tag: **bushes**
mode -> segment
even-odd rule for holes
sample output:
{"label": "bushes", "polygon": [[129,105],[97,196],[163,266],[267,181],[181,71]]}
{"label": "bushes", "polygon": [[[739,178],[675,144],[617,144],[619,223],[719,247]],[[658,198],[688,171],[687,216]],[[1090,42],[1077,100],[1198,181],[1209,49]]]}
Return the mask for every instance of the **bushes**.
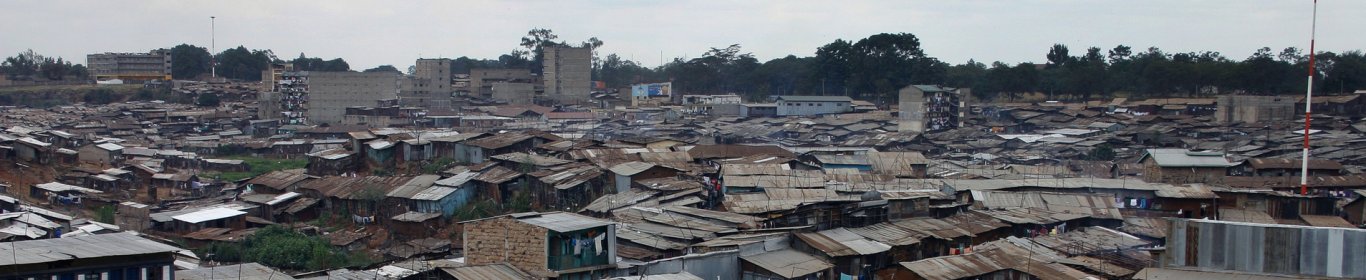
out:
{"label": "bushes", "polygon": [[215,243],[200,249],[197,253],[209,260],[231,262],[256,262],[267,266],[298,270],[319,270],[353,266],[362,266],[371,262],[368,256],[359,253],[349,254],[333,248],[328,241],[316,236],[307,236],[289,229],[278,226],[269,226],[259,230],[239,244]]}

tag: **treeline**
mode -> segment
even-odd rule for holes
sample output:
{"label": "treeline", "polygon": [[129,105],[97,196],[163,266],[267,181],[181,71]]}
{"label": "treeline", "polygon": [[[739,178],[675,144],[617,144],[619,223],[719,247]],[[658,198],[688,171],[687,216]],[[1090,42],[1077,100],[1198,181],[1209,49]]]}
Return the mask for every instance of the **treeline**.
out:
{"label": "treeline", "polygon": [[[1294,46],[1277,52],[1264,46],[1243,59],[1229,58],[1218,52],[1169,52],[1153,47],[1139,51],[1122,44],[1106,50],[1094,46],[1074,53],[1067,45],[1057,44],[1039,53],[1047,59],[1042,63],[983,63],[973,60],[960,64],[950,64],[924,53],[917,36],[907,33],[882,33],[854,41],[838,40],[817,48],[814,57],[788,56],[761,62],[737,44],[709,49],[698,58],[676,58],[662,66],[649,68],[615,54],[595,55],[592,72],[594,80],[604,81],[609,87],[617,88],[640,82],[673,82],[676,92],[691,94],[713,94],[734,93],[757,99],[775,95],[842,95],[887,103],[894,102],[896,90],[912,84],[936,84],[955,87],[971,87],[978,98],[1010,100],[1025,94],[1042,93],[1053,99],[1086,100],[1120,94],[1131,97],[1205,96],[1222,93],[1267,94],[1297,93],[1303,91],[1310,57]],[[1359,49],[1340,53],[1320,52],[1314,55],[1316,67],[1316,93],[1336,93],[1366,89],[1366,57]],[[538,60],[525,54],[539,52],[539,46],[556,38],[549,29],[534,29],[522,38],[523,47],[496,59],[457,58],[452,67],[452,73],[467,73],[470,68],[527,68],[539,74]],[[594,38],[582,45],[601,46],[602,42]]]}
{"label": "treeline", "polygon": [[[1245,58],[1229,58],[1218,52],[1169,52],[1153,47],[1140,51],[1122,44],[1106,50],[1094,46],[1078,52],[1060,43],[1039,52],[1046,60],[1039,63],[984,63],[973,60],[960,64],[949,64],[925,53],[917,37],[909,33],[884,33],[849,41],[840,39],[816,48],[815,56],[801,57],[792,55],[761,62],[737,44],[710,48],[697,58],[680,57],[652,69],[615,54],[595,53],[605,43],[594,37],[578,44],[560,40],[551,30],[537,28],[522,36],[518,48],[492,59],[461,57],[452,60],[451,73],[467,73],[474,68],[524,68],[540,74],[542,49],[552,46],[593,47],[592,77],[615,89],[642,82],[674,82],[675,92],[687,94],[740,94],[755,100],[774,95],[844,95],[877,102],[894,103],[896,90],[912,84],[936,84],[954,87],[971,87],[978,98],[1010,100],[1025,94],[1042,93],[1053,99],[1073,100],[1120,95],[1132,97],[1201,96],[1221,93],[1274,94],[1302,92],[1308,71],[1309,55],[1293,47],[1276,52],[1264,46]],[[349,64],[341,57],[328,60],[302,55],[290,60],[279,59],[270,49],[249,49],[239,45],[216,54],[219,76],[255,82],[270,63],[293,63],[299,71],[351,71]],[[1359,49],[1340,53],[1322,52],[1315,54],[1317,93],[1349,92],[1366,88],[1366,57]],[[0,70],[9,75],[39,75],[55,79],[86,76],[84,67],[58,58],[46,58],[30,50],[5,60]],[[204,48],[184,43],[172,48],[174,78],[189,79],[209,73],[210,53]],[[389,64],[363,70],[404,72]]]}
{"label": "treeline", "polygon": [[[351,71],[349,64],[343,58],[336,58],[329,60],[313,57],[308,57],[302,53],[297,57],[291,60],[285,60],[278,58],[270,49],[248,49],[243,46],[239,46],[235,48],[228,48],[216,55],[217,72],[219,76],[237,80],[260,81],[262,71],[267,70],[271,63],[292,63],[296,70],[311,71]],[[172,75],[174,79],[192,79],[211,72],[210,66],[211,58],[209,51],[205,48],[188,44],[183,44],[170,48],[173,62]]]}
{"label": "treeline", "polygon": [[13,56],[7,57],[0,65],[0,74],[4,74],[8,79],[31,79],[64,80],[70,79],[81,80],[86,79],[89,75],[87,68],[81,64],[75,64],[60,57],[46,57],[30,49]]}

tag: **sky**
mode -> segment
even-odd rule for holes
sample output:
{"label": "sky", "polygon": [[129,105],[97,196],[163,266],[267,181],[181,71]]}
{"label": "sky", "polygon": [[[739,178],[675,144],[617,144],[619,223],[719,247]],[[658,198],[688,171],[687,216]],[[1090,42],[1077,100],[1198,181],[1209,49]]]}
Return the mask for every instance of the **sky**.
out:
{"label": "sky", "polygon": [[[418,58],[454,57],[493,58],[519,48],[520,38],[533,28],[549,28],[565,42],[581,42],[595,36],[605,43],[597,52],[603,56],[613,53],[651,67],[678,57],[696,57],[710,48],[737,44],[763,61],[788,55],[813,56],[816,49],[837,39],[856,40],[880,33],[915,33],[927,54],[953,64],[969,61],[1042,62],[1051,44],[1065,43],[1076,56],[1092,45],[1107,50],[1122,43],[1140,51],[1155,45],[1167,52],[1216,51],[1239,61],[1265,45],[1278,52],[1285,47],[1309,48],[1312,0],[1156,0],[1134,1],[1086,0],[953,1],[933,0],[849,1],[605,1],[348,1],[237,0],[231,1],[163,0],[0,0],[0,56],[11,56],[27,49],[84,63],[86,54],[108,52],[140,52],[187,43],[208,48],[214,39],[218,50],[242,45],[250,49],[269,49],[285,60],[303,53],[310,57],[344,58],[355,71],[388,64],[404,69]],[[1366,50],[1366,0],[1320,0],[1318,15],[1317,51]],[[210,16],[216,17],[216,28],[211,28]]]}

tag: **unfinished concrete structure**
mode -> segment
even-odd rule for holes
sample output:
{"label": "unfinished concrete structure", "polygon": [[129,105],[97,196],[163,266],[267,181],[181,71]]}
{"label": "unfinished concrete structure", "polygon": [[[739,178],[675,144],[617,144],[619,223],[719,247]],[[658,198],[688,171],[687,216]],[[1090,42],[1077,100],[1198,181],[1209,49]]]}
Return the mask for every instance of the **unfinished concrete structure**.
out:
{"label": "unfinished concrete structure", "polygon": [[545,90],[544,89],[546,99],[563,104],[571,104],[588,102],[591,85],[591,69],[592,49],[587,47],[546,47],[543,52],[543,70],[542,74]]}
{"label": "unfinished concrete structure", "polygon": [[970,90],[944,87],[933,85],[912,85],[901,89],[898,93],[899,101],[898,130],[904,132],[912,132],[921,133],[931,131],[940,131],[960,127],[964,112],[959,109],[965,105],[961,102],[961,97],[969,94]]}
{"label": "unfinished concrete structure", "polygon": [[87,65],[90,75],[97,80],[105,80],[118,79],[128,81],[135,80],[139,81],[154,80],[171,80],[172,66],[172,60],[170,50],[166,49],[157,49],[144,53],[111,53],[91,54],[87,55]]}
{"label": "unfinished concrete structure", "polygon": [[1268,96],[1247,96],[1227,95],[1217,97],[1217,109],[1214,120],[1219,123],[1234,123],[1238,122],[1249,123],[1263,123],[1274,121],[1290,120],[1296,118],[1296,99],[1292,97]]}
{"label": "unfinished concrete structure", "polygon": [[402,89],[399,94],[399,101],[401,106],[414,106],[430,108],[440,108],[447,109],[451,107],[451,98],[454,91],[451,84],[450,59],[442,58],[438,59],[420,59],[416,61],[414,74],[403,81]]}
{"label": "unfinished concrete structure", "polygon": [[533,90],[538,83],[529,70],[523,69],[502,69],[482,68],[480,69],[471,69],[469,77],[469,95],[484,98],[494,98],[493,85],[497,83],[523,83],[533,85]]}
{"label": "unfinished concrete structure", "polygon": [[306,109],[309,122],[318,124],[325,123],[340,123],[343,119],[346,108],[356,106],[374,106],[378,100],[395,99],[399,90],[399,73],[323,72],[307,72],[307,95],[308,105]]}

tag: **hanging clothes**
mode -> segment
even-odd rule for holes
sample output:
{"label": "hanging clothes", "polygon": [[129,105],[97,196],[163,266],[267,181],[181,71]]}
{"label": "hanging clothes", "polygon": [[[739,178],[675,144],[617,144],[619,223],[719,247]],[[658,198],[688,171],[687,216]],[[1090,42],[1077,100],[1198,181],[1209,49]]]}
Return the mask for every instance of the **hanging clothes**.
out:
{"label": "hanging clothes", "polygon": [[594,248],[596,252],[596,255],[601,255],[604,247],[603,246],[603,242],[605,239],[605,234],[601,234],[599,235],[593,239],[594,241]]}

